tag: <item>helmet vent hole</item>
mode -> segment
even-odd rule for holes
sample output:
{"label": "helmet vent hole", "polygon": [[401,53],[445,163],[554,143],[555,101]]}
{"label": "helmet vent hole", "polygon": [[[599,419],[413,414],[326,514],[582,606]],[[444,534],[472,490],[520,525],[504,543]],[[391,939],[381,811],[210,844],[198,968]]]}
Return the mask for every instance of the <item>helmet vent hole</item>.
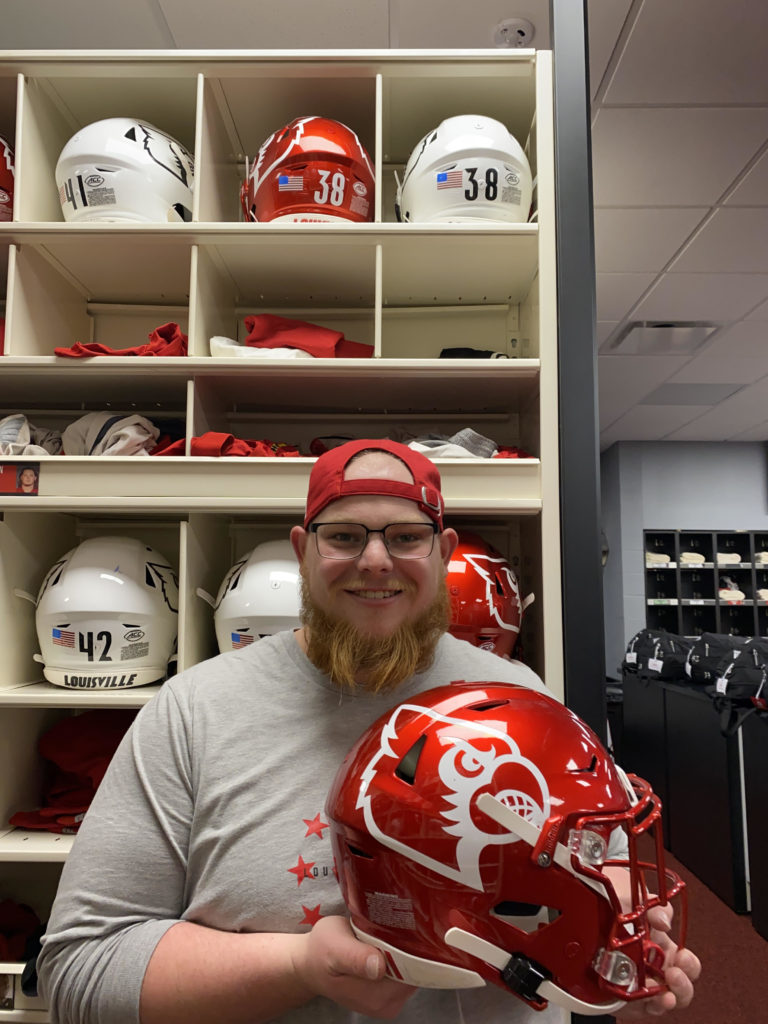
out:
{"label": "helmet vent hole", "polygon": [[349,851],[353,856],[360,857],[365,859],[372,860],[374,855],[368,853],[360,848],[348,842],[347,847]]}
{"label": "helmet vent hole", "polygon": [[125,132],[124,137],[131,141],[136,142],[137,140],[135,127],[131,127],[128,131]]}
{"label": "helmet vent hole", "polygon": [[426,735],[423,735],[416,741],[402,759],[395,770],[397,777],[410,785],[413,785],[420,755],[426,742]]}
{"label": "helmet vent hole", "polygon": [[576,769],[572,769],[573,773],[581,773],[588,774],[594,772],[597,764],[597,755],[593,754],[592,758],[588,766]]}
{"label": "helmet vent hole", "polygon": [[476,704],[471,706],[470,710],[479,713],[485,713],[492,711],[509,703],[507,700],[497,700]]}
{"label": "helmet vent hole", "polygon": [[493,915],[500,917],[532,917],[538,915],[542,909],[541,905],[532,904],[516,901],[502,901],[493,908]]}

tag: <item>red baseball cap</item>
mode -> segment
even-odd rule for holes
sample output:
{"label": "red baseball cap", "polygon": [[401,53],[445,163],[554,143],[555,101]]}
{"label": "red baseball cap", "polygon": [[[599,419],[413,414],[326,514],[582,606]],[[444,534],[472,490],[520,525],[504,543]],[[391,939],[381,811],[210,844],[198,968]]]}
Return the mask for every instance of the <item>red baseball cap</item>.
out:
{"label": "red baseball cap", "polygon": [[[400,443],[384,439],[362,439],[348,442],[326,452],[318,458],[310,475],[304,523],[305,529],[326,506],[340,498],[353,495],[381,495],[405,498],[412,501],[436,523],[439,529],[443,529],[444,502],[442,497],[440,473],[434,463],[422,454]],[[395,456],[405,464],[413,478],[413,483],[381,478],[344,479],[345,470],[354,456],[366,451],[381,451]]]}

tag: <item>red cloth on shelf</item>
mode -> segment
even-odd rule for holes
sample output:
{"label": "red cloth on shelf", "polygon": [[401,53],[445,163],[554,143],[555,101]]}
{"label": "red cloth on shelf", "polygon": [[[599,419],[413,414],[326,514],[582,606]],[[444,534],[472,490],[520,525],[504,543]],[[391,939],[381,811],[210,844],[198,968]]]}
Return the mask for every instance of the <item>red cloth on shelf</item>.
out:
{"label": "red cloth on shelf", "polygon": [[373,354],[373,346],[347,340],[341,332],[305,321],[268,314],[245,316],[244,323],[249,332],[243,343],[250,347],[273,348],[286,347],[299,349],[319,358],[370,358]]}
{"label": "red cloth on shelf", "polygon": [[136,710],[118,709],[98,709],[61,719],[42,736],[38,744],[39,753],[46,761],[47,776],[41,797],[41,807],[34,810],[16,812],[8,821],[14,827],[48,831],[54,833],[72,833],[77,831],[81,820],[87,810],[113,756],[121,740],[137,714]]}
{"label": "red cloth on shelf", "polygon": [[[219,432],[208,432],[204,434],[190,439],[190,455],[200,457],[300,457],[302,453],[296,446],[268,440],[252,440],[236,438],[231,434]],[[177,456],[185,454],[185,440],[177,440],[163,446],[159,445],[149,453],[153,456]]]}
{"label": "red cloth on shelf", "polygon": [[41,928],[41,922],[36,913],[28,906],[9,899],[5,899],[0,902],[0,961],[9,962],[19,962],[25,960],[27,941]]}
{"label": "red cloth on shelf", "polygon": [[83,343],[77,342],[70,348],[54,348],[54,355],[76,358],[96,356],[187,356],[188,338],[181,330],[178,324],[170,322],[157,328],[148,335],[150,343],[127,349],[113,349],[99,343]]}
{"label": "red cloth on shelf", "polygon": [[534,456],[522,449],[515,446],[499,446],[498,450],[491,458],[533,458]]}

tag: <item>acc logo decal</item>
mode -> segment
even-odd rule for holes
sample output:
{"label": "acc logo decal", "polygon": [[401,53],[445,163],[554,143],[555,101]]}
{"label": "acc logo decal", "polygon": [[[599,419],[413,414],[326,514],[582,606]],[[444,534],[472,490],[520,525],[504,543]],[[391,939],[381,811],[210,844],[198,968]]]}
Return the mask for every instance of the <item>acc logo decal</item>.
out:
{"label": "acc logo decal", "polygon": [[[536,764],[523,756],[514,740],[505,733],[485,725],[449,717],[416,705],[404,704],[396,709],[382,731],[380,749],[362,772],[357,807],[362,809],[368,830],[379,842],[443,876],[460,882],[479,891],[483,890],[480,868],[480,855],[487,845],[506,845],[520,840],[512,833],[485,832],[477,825],[478,811],[471,812],[479,791],[489,792],[534,825],[541,827],[551,814],[551,800],[546,779]],[[445,849],[445,836],[454,836],[453,863],[437,859],[404,839],[387,833],[386,816],[377,821],[377,790],[374,784],[379,771],[391,776],[406,751],[398,749],[398,717],[413,711],[433,720],[425,731],[434,756],[441,747],[436,770],[444,789],[445,810],[440,812],[445,821],[432,839],[437,841],[431,848]],[[503,768],[504,787],[493,778]],[[425,837],[423,832],[414,838],[421,843]]]}

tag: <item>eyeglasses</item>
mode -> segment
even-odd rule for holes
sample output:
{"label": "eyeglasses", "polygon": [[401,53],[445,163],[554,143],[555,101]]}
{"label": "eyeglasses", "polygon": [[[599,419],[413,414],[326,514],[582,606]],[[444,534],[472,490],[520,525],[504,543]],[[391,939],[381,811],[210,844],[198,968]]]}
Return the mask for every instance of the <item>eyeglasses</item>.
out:
{"label": "eyeglasses", "polygon": [[428,557],[433,550],[434,538],[438,528],[436,523],[416,522],[418,523],[394,523],[377,530],[370,529],[363,524],[351,523],[314,523],[309,525],[309,532],[314,533],[318,552],[322,557],[336,559],[352,559],[361,555],[365,549],[372,534],[380,534],[390,557],[405,559],[416,559]]}

